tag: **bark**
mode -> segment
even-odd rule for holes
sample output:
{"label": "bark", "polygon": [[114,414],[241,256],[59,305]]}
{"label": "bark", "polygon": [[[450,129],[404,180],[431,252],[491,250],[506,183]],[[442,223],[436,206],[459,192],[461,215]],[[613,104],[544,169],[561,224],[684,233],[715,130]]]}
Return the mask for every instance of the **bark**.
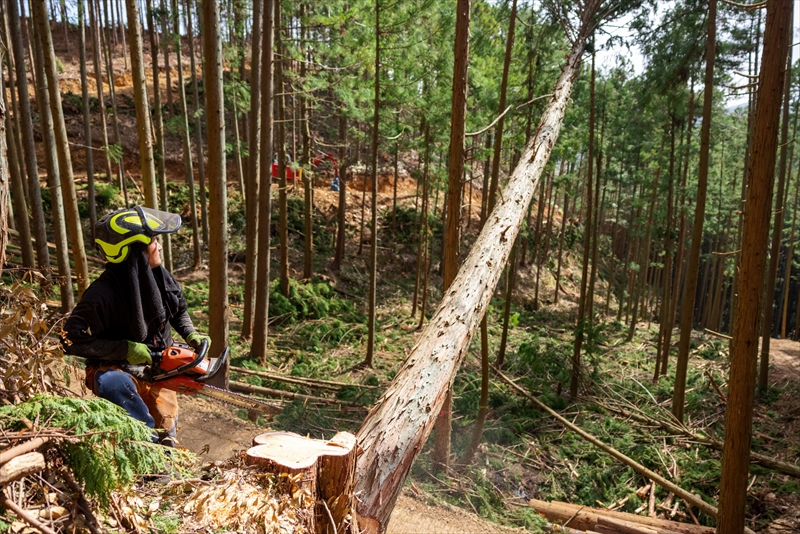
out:
{"label": "bark", "polygon": [[173,94],[170,58],[170,50],[171,32],[169,31],[168,24],[170,17],[167,6],[163,0],[160,0],[161,16],[161,23],[163,43],[162,51],[164,58],[165,72],[167,111],[168,118],[174,117],[174,109]]}
{"label": "bark", "polygon": [[[783,310],[781,328],[781,339],[787,339],[787,321],[789,313],[789,293],[791,282],[791,273],[794,254],[794,239],[796,227],[798,201],[800,201],[800,184],[796,183],[793,207],[792,224],[790,232],[789,244],[786,259],[784,278]],[[792,150],[792,156],[790,156],[789,169],[790,176],[787,182],[791,182],[791,174],[793,155],[793,147]],[[795,113],[795,135],[796,133],[797,115]]]}
{"label": "bark", "polygon": [[563,254],[564,241],[567,215],[567,207],[569,200],[569,192],[565,190],[564,199],[564,210],[562,213],[562,219],[559,240],[557,266],[555,280],[554,299],[554,303],[558,304],[560,278]]}
{"label": "bark", "polygon": [[659,318],[660,326],[659,330],[658,347],[656,354],[653,382],[657,381],[664,352],[668,355],[669,347],[664,344],[668,342],[667,331],[672,329],[672,320],[668,318],[671,307],[672,288],[673,252],[672,230],[673,224],[673,201],[674,185],[676,124],[673,116],[670,126],[670,146],[669,181],[668,186],[666,226],[664,245],[665,252],[664,269],[664,278],[662,302]]}
{"label": "bark", "polygon": [[247,225],[246,236],[246,255],[244,301],[244,310],[241,335],[245,339],[250,339],[253,332],[253,319],[257,278],[259,214],[258,210],[260,162],[258,150],[261,138],[261,100],[262,38],[262,12],[263,0],[254,0],[253,11],[250,90],[251,102],[250,130],[248,141],[249,151],[245,201]]}
{"label": "bark", "polygon": [[[10,128],[11,122],[6,110],[7,109],[4,105],[0,112],[0,274],[2,274],[2,268],[6,261],[6,246],[8,242],[8,224],[9,216],[8,212],[9,200],[9,162],[6,156],[6,141],[7,137],[6,133]],[[5,95],[5,89],[0,81],[0,89],[2,89],[2,94]]]}
{"label": "bark", "polygon": [[[122,149],[121,138],[116,100],[114,75],[111,51],[111,46],[105,36],[105,32],[100,35],[104,37],[104,41],[101,46],[104,51],[106,71],[109,87],[110,98],[112,106],[113,120],[114,143]],[[118,185],[121,192],[122,192],[125,204],[128,205],[128,201],[127,186],[125,176],[124,161],[124,157],[120,157],[117,162],[119,170]],[[107,29],[111,27],[108,21],[108,16],[107,3],[104,1],[105,10],[104,11],[106,25]],[[98,1],[98,15],[99,13],[99,0]]]}
{"label": "bark", "polygon": [[257,271],[255,275],[258,281],[255,287],[255,308],[253,330],[253,340],[251,346],[251,356],[262,365],[266,362],[268,334],[270,245],[271,189],[271,166],[273,117],[272,113],[273,95],[273,46],[274,24],[274,0],[265,0],[263,7],[262,42],[263,58],[261,72],[261,138],[257,156],[260,160],[259,166],[260,188],[258,200],[259,223],[258,234]]}
{"label": "bark", "polygon": [[[197,217],[193,167],[191,153],[191,143],[188,119],[188,109],[185,92],[185,83],[182,70],[182,58],[181,49],[179,45],[176,48],[179,100],[181,120],[181,137],[183,145],[183,156],[185,179],[189,193],[189,204],[191,208],[191,218],[193,253],[193,269],[198,269],[201,262],[201,253],[198,218]],[[177,0],[172,0],[173,33],[179,36],[179,25]]]}
{"label": "bark", "polygon": [[[223,72],[220,27],[220,10],[218,0],[206,0],[203,4],[204,19],[206,23],[203,34],[205,64],[204,81],[207,108],[209,189],[210,204],[209,217],[209,331],[212,342],[216,347],[222,348],[228,346],[229,311],[227,261],[227,203],[225,153],[225,132],[222,76]],[[218,385],[226,385],[228,380],[228,369],[212,380]]]}
{"label": "bark", "polygon": [[774,309],[775,288],[785,215],[784,204],[784,192],[786,181],[787,166],[789,109],[790,99],[792,59],[791,47],[786,58],[786,68],[784,78],[783,117],[780,138],[780,145],[781,149],[775,210],[769,265],[766,280],[764,309],[763,313],[760,368],[758,376],[758,387],[760,392],[765,392],[768,386],[769,368],[769,355]]}
{"label": "bark", "polygon": [[717,529],[718,534],[740,534],[745,526],[746,495],[751,439],[759,320],[762,302],[766,252],[764,245],[768,237],[774,177],[781,95],[785,72],[785,63],[791,36],[793,2],[786,0],[768,0],[767,5],[766,28],[764,36],[764,49],[754,122],[753,151],[749,169],[749,186],[743,225],[741,264],[739,282],[736,321],[732,327],[731,360],[719,504],[720,514]]}
{"label": "bark", "polygon": [[384,528],[414,459],[421,450],[441,409],[452,378],[466,354],[473,334],[484,315],[536,186],[558,135],[574,80],[578,73],[584,45],[597,4],[591,1],[583,12],[580,32],[557,83],[551,100],[545,110],[535,134],[526,148],[504,191],[503,196],[493,211],[426,330],[422,334],[396,378],[367,417],[358,432],[358,438],[365,452],[359,457],[357,493],[363,497],[357,508],[360,516],[371,519]]}
{"label": "bark", "polygon": [[[425,267],[425,259],[427,255],[427,197],[429,147],[428,143],[429,139],[429,127],[425,118],[423,117],[421,128],[424,137],[425,155],[423,170],[421,168],[422,182],[422,204],[419,211],[418,221],[418,241],[416,257],[416,271],[415,284],[412,301],[412,305],[411,318],[415,317],[416,313],[421,280]],[[424,305],[422,315],[424,316]]]}
{"label": "bark", "polygon": [[702,241],[709,166],[709,154],[713,96],[714,66],[716,50],[716,0],[709,0],[708,31],[703,114],[698,173],[698,187],[695,202],[695,211],[686,282],[684,288],[680,324],[680,335],[672,411],[676,418],[682,423],[684,412],[686,381],[695,297],[698,279],[698,270]]}
{"label": "bark", "polygon": [[43,47],[45,71],[50,99],[50,106],[54,121],[54,129],[60,173],[62,193],[65,201],[65,212],[73,254],[79,298],[89,284],[87,260],[84,248],[83,235],[79,213],[69,145],[64,118],[60,92],[58,86],[58,76],[56,68],[56,61],[50,29],[47,18],[45,0],[32,0],[34,16],[36,20],[39,31],[38,35]]}
{"label": "bark", "polygon": [[380,25],[380,0],[375,0],[375,12],[376,16],[375,25],[376,32],[375,49],[375,66],[374,99],[371,152],[371,186],[372,190],[371,203],[371,226],[370,259],[369,265],[370,271],[368,294],[368,329],[367,352],[364,363],[367,367],[373,367],[376,319],[377,297],[376,289],[377,283],[377,244],[378,220],[377,216],[378,174],[379,125],[381,100],[380,89],[380,60],[381,56]]}
{"label": "bark", "polygon": [[[619,231],[619,223],[621,204],[621,193],[622,189],[621,182],[617,184],[617,191],[616,206],[612,231],[610,263],[606,299],[604,310],[604,315],[608,317],[610,309],[611,298],[616,281],[616,267],[618,235]],[[624,166],[624,161],[622,165]],[[563,232],[563,224],[562,229]]]}
{"label": "bark", "polygon": [[646,284],[651,262],[650,252],[651,240],[651,232],[658,192],[659,183],[661,171],[660,165],[655,174],[652,186],[652,193],[648,210],[648,214],[647,221],[643,236],[641,238],[644,245],[640,248],[638,281],[638,287],[635,291],[633,307],[627,339],[629,342],[633,339],[639,315],[638,311],[639,297],[641,297],[643,302],[642,307],[642,316],[644,316],[646,311],[644,308],[644,298],[647,286]]}
{"label": "bark", "polygon": [[538,293],[538,280],[540,272],[537,260],[539,256],[538,252],[541,247],[542,223],[544,214],[545,200],[547,196],[547,187],[552,177],[552,172],[541,184],[537,205],[537,211],[534,235],[534,244],[531,251],[532,262],[537,262],[537,276],[533,306],[534,311],[539,310]]}

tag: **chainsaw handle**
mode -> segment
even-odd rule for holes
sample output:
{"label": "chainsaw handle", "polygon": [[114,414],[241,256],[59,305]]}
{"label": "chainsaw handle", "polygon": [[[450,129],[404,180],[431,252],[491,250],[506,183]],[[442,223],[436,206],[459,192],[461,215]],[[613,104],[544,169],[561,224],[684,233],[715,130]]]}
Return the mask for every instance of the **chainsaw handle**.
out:
{"label": "chainsaw handle", "polygon": [[[203,340],[198,350],[194,359],[190,362],[171,370],[158,375],[153,375],[153,381],[156,382],[179,375],[190,369],[192,369],[198,365],[206,357],[210,344],[208,340]],[[169,346],[166,350],[172,350]]]}

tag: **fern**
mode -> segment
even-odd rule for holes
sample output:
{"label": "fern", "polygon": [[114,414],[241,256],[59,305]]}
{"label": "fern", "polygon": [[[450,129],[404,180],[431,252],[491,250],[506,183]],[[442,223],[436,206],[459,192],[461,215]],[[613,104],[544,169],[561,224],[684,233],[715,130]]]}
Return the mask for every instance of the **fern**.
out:
{"label": "fern", "polygon": [[0,427],[5,431],[14,431],[24,429],[23,418],[45,424],[51,428],[62,428],[72,436],[60,444],[59,448],[67,465],[83,485],[87,494],[97,499],[102,506],[107,506],[111,491],[131,485],[137,475],[164,472],[170,470],[184,471],[194,462],[195,456],[191,453],[154,444],[152,440],[152,430],[143,423],[132,418],[120,407],[101,398],[83,399],[38,395],[23,403],[0,408]]}

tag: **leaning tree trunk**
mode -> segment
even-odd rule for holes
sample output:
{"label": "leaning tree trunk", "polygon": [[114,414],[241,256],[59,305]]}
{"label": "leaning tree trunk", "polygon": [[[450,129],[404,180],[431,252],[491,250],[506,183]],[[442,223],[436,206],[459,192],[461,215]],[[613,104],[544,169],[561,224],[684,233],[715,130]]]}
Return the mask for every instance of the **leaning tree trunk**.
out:
{"label": "leaning tree trunk", "polygon": [[[205,60],[204,85],[206,90],[208,141],[209,196],[209,332],[213,343],[220,349],[228,345],[229,309],[227,265],[227,202],[225,156],[225,125],[224,121],[222,48],[220,30],[220,9],[218,0],[207,0],[202,3],[205,23],[203,48]],[[222,383],[227,384],[227,368],[220,378]]]}
{"label": "leaning tree trunk", "polygon": [[680,333],[674,390],[672,411],[678,421],[683,422],[686,382],[693,317],[698,279],[698,271],[702,241],[709,166],[709,156],[712,110],[713,96],[713,79],[716,48],[716,0],[710,0],[708,19],[708,38],[707,42],[703,118],[701,129],[701,137],[696,202],[687,275],[681,306]]}
{"label": "leaning tree trunk", "polygon": [[365,452],[359,458],[357,466],[358,482],[356,490],[361,496],[358,511],[363,526],[373,533],[386,528],[389,516],[413,462],[429,435],[438,414],[441,409],[452,378],[466,354],[473,334],[485,313],[502,272],[536,186],[559,133],[564,114],[579,67],[587,35],[591,32],[591,21],[598,4],[594,0],[584,9],[580,31],[536,132],[523,154],[495,208],[431,321],[419,339],[396,378],[367,417],[358,432],[359,440]]}
{"label": "leaning tree trunk", "polygon": [[137,121],[137,130],[139,145],[140,171],[145,205],[152,208],[157,208],[158,203],[153,155],[150,108],[145,85],[146,81],[144,69],[142,37],[142,30],[140,22],[138,0],[126,0],[129,37],[131,45],[131,64],[133,81],[134,99]]}
{"label": "leaning tree trunk", "polygon": [[749,185],[743,224],[742,245],[736,319],[732,329],[731,359],[724,447],[723,452],[717,533],[722,534],[740,534],[744,528],[754,400],[756,361],[766,259],[765,243],[769,233],[769,218],[771,213],[781,96],[787,54],[791,35],[793,2],[786,0],[768,0],[764,48],[756,105],[753,149],[749,172]]}
{"label": "leaning tree trunk", "polygon": [[32,0],[33,8],[33,14],[39,30],[38,35],[42,45],[44,54],[44,64],[50,98],[50,105],[54,123],[54,128],[63,196],[65,203],[65,213],[67,221],[75,266],[79,298],[89,283],[87,263],[77,199],[69,145],[58,82],[58,77],[53,43],[46,11],[46,0]]}

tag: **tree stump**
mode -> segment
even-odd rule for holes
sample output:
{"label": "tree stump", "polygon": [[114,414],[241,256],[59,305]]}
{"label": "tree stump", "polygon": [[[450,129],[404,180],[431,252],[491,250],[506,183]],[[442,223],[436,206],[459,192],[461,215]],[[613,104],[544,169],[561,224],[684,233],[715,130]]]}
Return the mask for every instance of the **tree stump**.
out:
{"label": "tree stump", "polygon": [[260,467],[279,476],[284,490],[290,492],[298,505],[299,518],[308,531],[323,534],[343,533],[349,530],[354,518],[355,467],[358,450],[355,435],[342,431],[328,441],[310,439],[290,432],[268,432],[253,438],[254,445],[246,452],[246,463]]}

